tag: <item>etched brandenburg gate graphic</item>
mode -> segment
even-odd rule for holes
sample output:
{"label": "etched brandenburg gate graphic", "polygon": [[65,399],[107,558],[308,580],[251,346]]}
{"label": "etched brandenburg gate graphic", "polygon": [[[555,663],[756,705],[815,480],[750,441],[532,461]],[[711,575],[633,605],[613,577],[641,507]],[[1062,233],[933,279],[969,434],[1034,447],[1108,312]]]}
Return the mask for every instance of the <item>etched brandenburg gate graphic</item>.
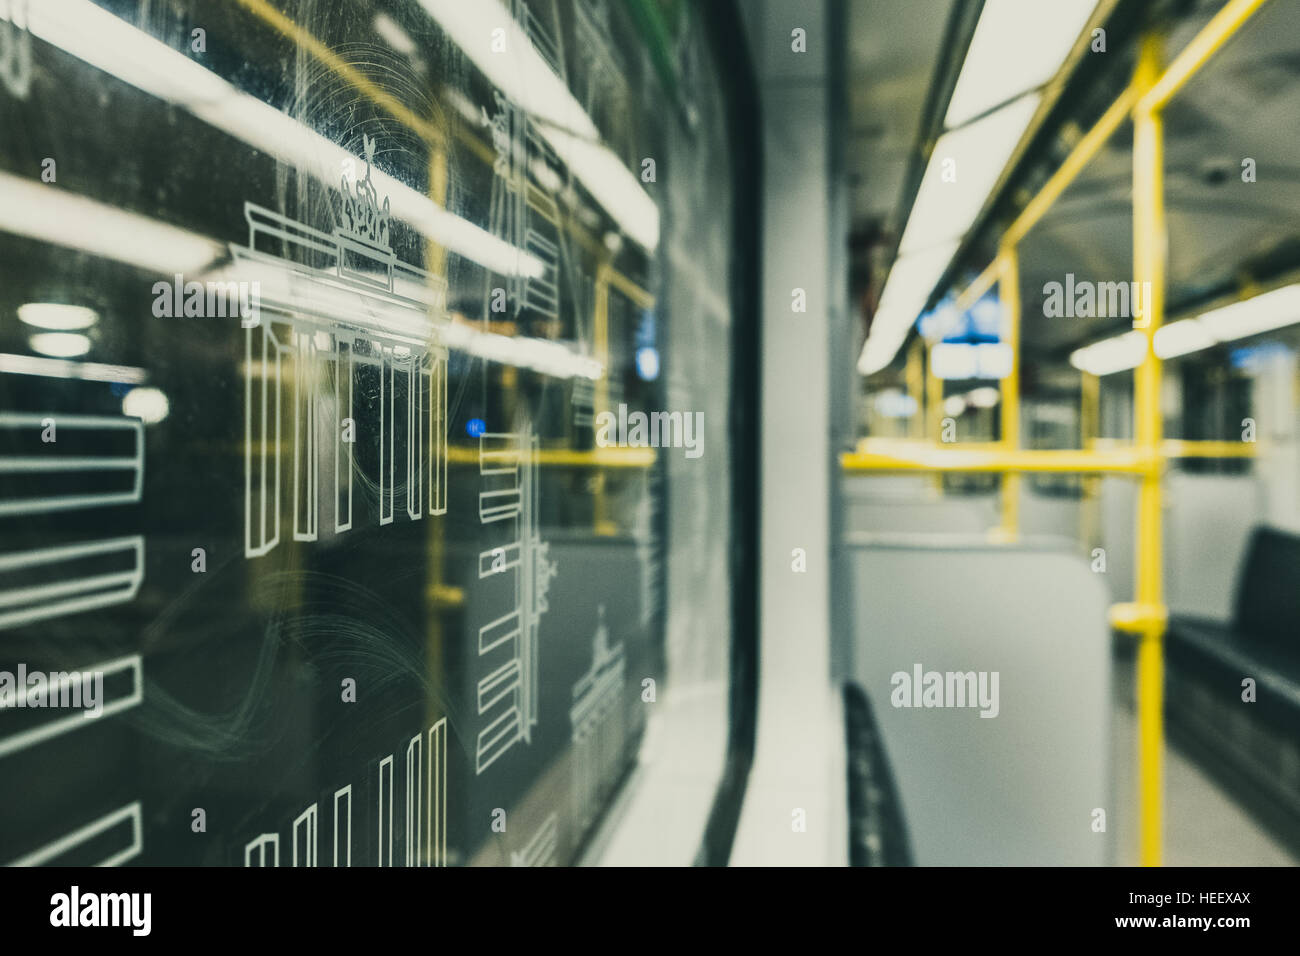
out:
{"label": "etched brandenburg gate graphic", "polygon": [[[333,482],[326,475],[325,491],[331,495],[335,534],[351,530],[353,518],[354,446],[358,432],[378,426],[378,524],[391,524],[402,502],[409,520],[445,513],[447,497],[447,352],[442,334],[446,324],[446,279],[398,259],[391,245],[389,200],[380,204],[370,176],[376,141],[365,137],[365,178],[351,187],[346,176],[342,179],[339,224],[329,233],[248,201],[243,212],[249,228],[248,246],[230,246],[240,270],[258,278],[262,287],[261,312],[247,327],[245,366],[246,557],[269,554],[281,540],[281,500],[287,481],[292,499],[292,533],[294,541],[316,541],[321,513],[321,463],[333,466]],[[375,369],[378,379],[378,422],[354,419],[354,390],[361,368]],[[337,420],[330,428],[319,417],[331,407]]]}

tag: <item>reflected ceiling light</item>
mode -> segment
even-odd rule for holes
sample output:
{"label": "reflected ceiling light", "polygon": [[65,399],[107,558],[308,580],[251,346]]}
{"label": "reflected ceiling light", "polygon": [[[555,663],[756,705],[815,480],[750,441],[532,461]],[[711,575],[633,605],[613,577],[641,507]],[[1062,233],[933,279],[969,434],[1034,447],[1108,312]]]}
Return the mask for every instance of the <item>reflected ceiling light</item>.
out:
{"label": "reflected ceiling light", "polygon": [[958,246],[954,240],[934,248],[899,258],[892,267],[858,364],[860,374],[868,375],[886,367],[892,360]]}
{"label": "reflected ceiling light", "polygon": [[[601,144],[599,131],[588,114],[532,42],[527,33],[499,0],[419,0],[421,6],[471,61],[511,102],[536,122],[541,133],[559,157],[628,236],[652,253],[659,242],[659,212],[656,204],[642,187],[638,179],[607,146]],[[494,36],[503,37],[497,31],[504,31],[505,52],[494,52]]]}
{"label": "reflected ceiling light", "polygon": [[444,333],[444,339],[448,346],[497,363],[528,369],[558,378],[582,378],[598,380],[604,372],[604,366],[599,361],[573,351],[561,343],[549,340],[524,337],[515,337],[485,332],[466,324],[457,322],[448,326]]}
{"label": "reflected ceiling light", "polygon": [[416,55],[418,51],[416,43],[400,25],[385,13],[381,12],[374,17],[372,25],[376,32],[391,47],[397,52],[409,57]]}
{"label": "reflected ceiling light", "polygon": [[30,335],[28,342],[33,351],[57,358],[69,358],[83,355],[90,351],[91,341],[86,335],[66,332],[47,332]]}
{"label": "reflected ceiling light", "polygon": [[201,272],[225,252],[221,244],[192,232],[27,179],[0,170],[0,230],[132,265],[149,272],[170,273],[174,271]]}
{"label": "reflected ceiling light", "polygon": [[655,201],[641,188],[637,179],[611,150],[598,142],[568,132],[558,127],[543,125],[542,132],[562,163],[572,170],[591,196],[611,217],[625,234],[649,252],[655,252],[659,239],[659,213]]}
{"label": "reflected ceiling light", "polygon": [[1047,82],[1062,65],[1096,7],[1096,0],[985,0],[946,113],[945,126],[953,129],[989,110]]}
{"label": "reflected ceiling light", "polygon": [[1134,330],[1121,335],[1100,341],[1074,351],[1069,358],[1070,364],[1077,369],[1098,376],[1102,376],[1135,368],[1141,364],[1146,353],[1146,337],[1143,332]]}
{"label": "reflected ceiling light", "polygon": [[170,404],[166,394],[158,388],[150,387],[132,388],[123,398],[122,409],[124,416],[138,418],[148,425],[156,424],[164,420],[169,414]]}
{"label": "reflected ceiling light", "polygon": [[80,362],[0,352],[0,373],[33,375],[46,377],[90,381],[133,384],[145,382],[147,375],[143,368],[88,362]]}
{"label": "reflected ceiling light", "polygon": [[[28,28],[33,35],[152,96],[182,108],[217,129],[223,130],[246,144],[301,169],[316,169],[322,181],[334,185],[349,163],[355,165],[356,156],[263,101],[241,91],[211,71],[88,0],[42,0],[28,9]],[[380,196],[389,197],[392,215],[409,223],[427,238],[498,273],[536,278],[544,274],[544,265],[533,256],[439,206],[428,197],[378,169],[372,169],[372,181]],[[6,7],[0,9],[0,20],[10,19]]]}
{"label": "reflected ceiling light", "polygon": [[20,306],[17,311],[18,317],[25,324],[39,328],[57,331],[72,331],[90,328],[98,321],[98,314],[92,309],[79,306],[55,303],[28,303]]}
{"label": "reflected ceiling light", "polygon": [[959,395],[954,395],[945,399],[942,406],[945,415],[951,417],[958,417],[964,413],[966,409],[966,401],[964,397]]}

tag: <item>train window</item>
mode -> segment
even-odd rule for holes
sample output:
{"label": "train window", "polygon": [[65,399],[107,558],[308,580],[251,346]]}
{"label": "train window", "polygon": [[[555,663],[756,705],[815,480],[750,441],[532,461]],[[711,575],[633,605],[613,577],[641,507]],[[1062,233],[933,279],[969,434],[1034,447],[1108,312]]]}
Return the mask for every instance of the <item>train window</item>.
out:
{"label": "train window", "polygon": [[707,768],[720,775],[725,755],[730,626],[730,373],[731,193],[722,76],[695,15],[685,9],[653,49],[627,6],[610,2],[414,0],[171,2],[140,0],[20,0],[0,5],[0,129],[0,667],[17,680],[0,720],[0,862],[259,865],[536,865],[574,861],[634,760],[648,721],[676,695],[691,696]]}
{"label": "train window", "polygon": [[[1193,440],[1212,441],[1255,441],[1251,375],[1243,368],[1235,368],[1226,361],[1227,354],[1216,350],[1213,362],[1197,357],[1184,363],[1181,369],[1182,419],[1183,437]],[[1185,460],[1179,464],[1182,469],[1194,473],[1243,474],[1250,470],[1250,460],[1202,458]]]}

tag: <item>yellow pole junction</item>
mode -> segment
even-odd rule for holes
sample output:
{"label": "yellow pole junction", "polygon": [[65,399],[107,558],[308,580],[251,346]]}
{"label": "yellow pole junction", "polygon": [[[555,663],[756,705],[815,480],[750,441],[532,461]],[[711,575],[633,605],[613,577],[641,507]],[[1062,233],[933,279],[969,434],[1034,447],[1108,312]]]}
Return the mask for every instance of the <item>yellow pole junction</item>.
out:
{"label": "yellow pole junction", "polygon": [[[1164,603],[1162,540],[1162,472],[1166,459],[1196,457],[1249,457],[1255,449],[1232,442],[1164,440],[1160,404],[1161,362],[1154,350],[1154,334],[1164,320],[1167,244],[1164,202],[1163,108],[1268,0],[1230,0],[1162,72],[1160,38],[1143,37],[1134,78],[1002,235],[996,258],[957,298],[956,309],[966,310],[996,283],[1000,284],[1008,342],[1015,356],[1010,374],[1002,380],[1001,439],[993,443],[967,443],[959,450],[936,443],[931,398],[943,385],[926,377],[928,442],[861,440],[856,451],[843,454],[840,462],[845,470],[876,472],[986,472],[1003,474],[1000,537],[1015,537],[1019,494],[1013,479],[1022,473],[1118,474],[1139,479],[1135,601],[1113,606],[1108,617],[1113,628],[1138,635],[1137,677],[1139,860],[1145,866],[1160,866],[1163,856],[1163,642],[1168,613]],[[1134,442],[1121,444],[1098,438],[1098,380],[1085,373],[1082,393],[1081,450],[1026,450],[1019,447],[1019,352],[1020,312],[1017,247],[1120,126],[1129,117],[1134,123],[1133,168],[1134,279],[1150,286],[1149,312],[1134,323],[1146,339],[1145,359],[1135,371]]]}

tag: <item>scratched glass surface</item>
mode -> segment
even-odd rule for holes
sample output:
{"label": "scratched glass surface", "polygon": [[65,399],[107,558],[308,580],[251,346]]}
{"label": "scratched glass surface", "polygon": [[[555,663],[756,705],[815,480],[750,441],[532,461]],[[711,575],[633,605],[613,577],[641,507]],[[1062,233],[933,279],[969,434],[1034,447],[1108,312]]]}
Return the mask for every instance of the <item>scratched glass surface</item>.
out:
{"label": "scratched glass surface", "polygon": [[[689,716],[706,775],[720,771],[725,740],[728,620],[728,182],[717,77],[689,12],[676,17],[665,50],[678,88],[670,92],[625,4],[598,1],[466,3],[456,0],[0,0],[0,863],[337,866],[573,863],[633,762],[655,708]],[[701,413],[700,458],[676,448],[598,446],[596,415],[621,409]]]}

